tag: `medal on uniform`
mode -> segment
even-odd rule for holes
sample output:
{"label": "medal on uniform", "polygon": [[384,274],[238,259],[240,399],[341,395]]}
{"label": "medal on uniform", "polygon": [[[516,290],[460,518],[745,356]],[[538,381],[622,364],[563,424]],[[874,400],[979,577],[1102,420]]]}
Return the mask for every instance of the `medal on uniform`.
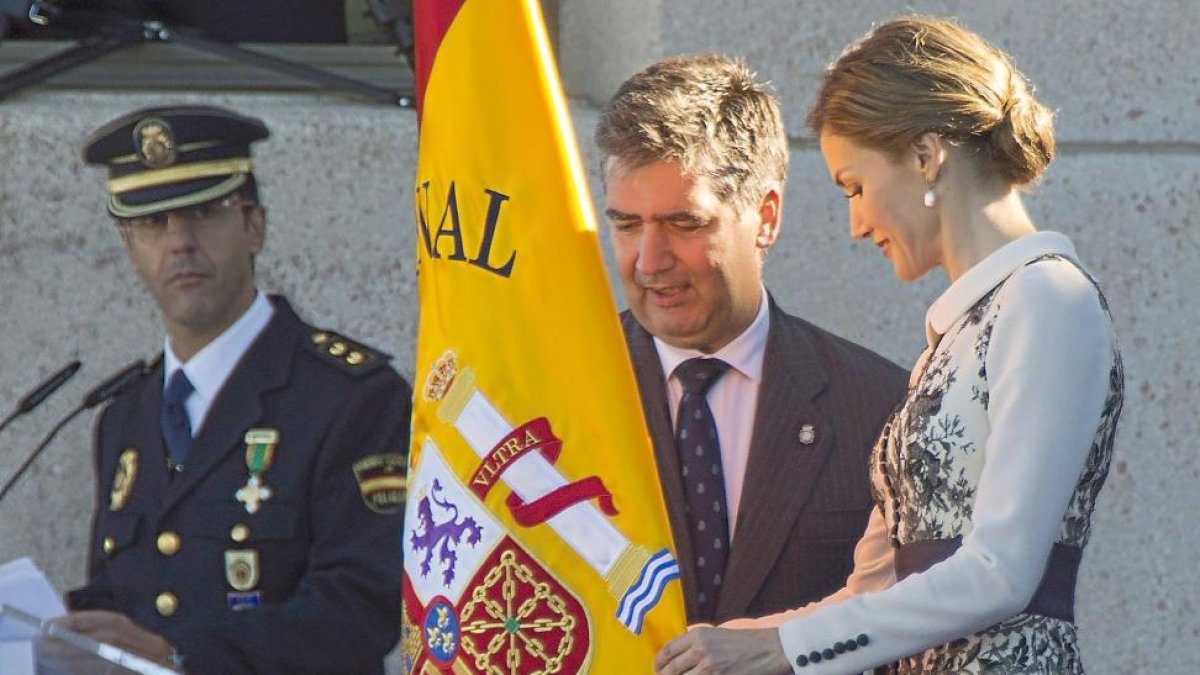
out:
{"label": "medal on uniform", "polygon": [[138,466],[138,452],[131,447],[122,452],[118,460],[117,469],[110,495],[110,511],[119,511],[125,506],[137,476]]}
{"label": "medal on uniform", "polygon": [[263,483],[262,475],[270,466],[274,458],[275,449],[279,441],[279,433],[276,429],[264,428],[254,428],[247,431],[244,438],[246,445],[245,461],[249,474],[247,484],[235,492],[236,500],[244,504],[247,513],[254,514],[260,509],[262,502],[267,501],[272,495],[272,490]]}
{"label": "medal on uniform", "polygon": [[248,591],[256,586],[260,577],[258,552],[254,550],[226,550],[224,554],[225,558],[225,572],[227,581],[231,587],[238,591]]}

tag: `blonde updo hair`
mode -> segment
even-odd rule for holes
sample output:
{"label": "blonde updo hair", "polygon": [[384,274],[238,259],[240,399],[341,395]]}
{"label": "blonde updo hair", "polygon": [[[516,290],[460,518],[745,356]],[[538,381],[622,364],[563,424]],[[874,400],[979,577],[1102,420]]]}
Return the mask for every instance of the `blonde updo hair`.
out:
{"label": "blonde updo hair", "polygon": [[889,21],[850,45],[826,71],[821,89],[806,122],[815,134],[832,133],[899,158],[922,134],[933,132],[983,158],[991,169],[1013,185],[1026,185],[1038,179],[1054,157],[1055,146],[1051,111],[1035,100],[1025,77],[1014,67],[1005,53],[951,20],[912,15]]}

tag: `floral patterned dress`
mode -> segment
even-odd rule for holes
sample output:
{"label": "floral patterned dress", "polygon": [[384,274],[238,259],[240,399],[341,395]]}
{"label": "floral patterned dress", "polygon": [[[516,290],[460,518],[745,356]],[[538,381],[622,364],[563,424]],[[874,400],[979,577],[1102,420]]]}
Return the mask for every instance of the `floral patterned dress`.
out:
{"label": "floral patterned dress", "polygon": [[[972,530],[977,484],[985,462],[985,447],[994,419],[989,414],[989,356],[994,328],[1006,311],[1008,276],[964,313],[919,359],[907,397],[886,424],[872,458],[873,489],[893,547],[931,540],[943,540],[966,535]],[[1074,623],[1025,612],[990,627],[900,661],[899,673],[1083,674]],[[1090,537],[1092,509],[1109,470],[1116,427],[1123,400],[1123,370],[1115,344],[1103,408],[1085,464],[1061,523],[1058,543],[1081,549]],[[1059,254],[1039,255],[1025,266],[1069,264],[1087,275],[1073,260]],[[1108,307],[1097,286],[1096,292],[1107,317]]]}

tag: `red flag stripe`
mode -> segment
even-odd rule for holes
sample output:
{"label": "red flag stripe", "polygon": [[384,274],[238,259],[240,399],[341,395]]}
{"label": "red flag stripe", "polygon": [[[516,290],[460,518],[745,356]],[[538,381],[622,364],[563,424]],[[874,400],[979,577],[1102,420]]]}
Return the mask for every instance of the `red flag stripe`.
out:
{"label": "red flag stripe", "polygon": [[437,51],[446,33],[466,0],[415,0],[413,14],[417,109],[418,121],[422,118],[425,91]]}

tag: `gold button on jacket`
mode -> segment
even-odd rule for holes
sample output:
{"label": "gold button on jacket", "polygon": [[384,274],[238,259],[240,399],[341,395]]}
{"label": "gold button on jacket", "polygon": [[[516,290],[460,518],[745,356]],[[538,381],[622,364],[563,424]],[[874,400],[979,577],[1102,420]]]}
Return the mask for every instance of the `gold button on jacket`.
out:
{"label": "gold button on jacket", "polygon": [[178,610],[179,604],[178,598],[172,592],[161,592],[155,599],[155,604],[157,612],[162,616],[167,617],[172,616]]}
{"label": "gold button on jacket", "polygon": [[157,547],[160,553],[168,556],[172,556],[179,551],[181,544],[181,540],[178,534],[172,531],[165,531],[158,536],[157,541]]}

